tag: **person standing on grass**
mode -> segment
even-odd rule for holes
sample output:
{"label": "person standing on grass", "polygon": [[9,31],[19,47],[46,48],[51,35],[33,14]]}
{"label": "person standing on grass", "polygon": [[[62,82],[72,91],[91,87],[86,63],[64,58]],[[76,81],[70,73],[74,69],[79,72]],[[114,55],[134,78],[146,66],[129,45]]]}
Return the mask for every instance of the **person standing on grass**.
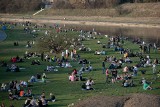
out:
{"label": "person standing on grass", "polygon": [[66,59],[69,57],[69,50],[67,48],[65,51]]}
{"label": "person standing on grass", "polygon": [[45,60],[44,59],[44,52],[42,52],[41,55],[41,61]]}
{"label": "person standing on grass", "polygon": [[153,62],[152,67],[153,79],[157,80],[156,79],[156,64],[154,63]]}
{"label": "person standing on grass", "polygon": [[102,72],[104,75],[105,71],[105,62],[103,60],[102,65]]}
{"label": "person standing on grass", "polygon": [[61,54],[62,60],[63,62],[65,58],[64,59],[65,53],[63,50]]}
{"label": "person standing on grass", "polygon": [[115,83],[116,82],[117,74],[118,73],[117,69],[114,69],[111,71],[112,75],[112,83]]}
{"label": "person standing on grass", "polygon": [[157,51],[157,47],[155,43],[154,43],[153,47],[154,51],[155,54]]}
{"label": "person standing on grass", "polygon": [[73,49],[70,53],[71,59],[72,61],[74,59],[73,54]]}
{"label": "person standing on grass", "polygon": [[109,69],[106,69],[106,83],[109,83]]}

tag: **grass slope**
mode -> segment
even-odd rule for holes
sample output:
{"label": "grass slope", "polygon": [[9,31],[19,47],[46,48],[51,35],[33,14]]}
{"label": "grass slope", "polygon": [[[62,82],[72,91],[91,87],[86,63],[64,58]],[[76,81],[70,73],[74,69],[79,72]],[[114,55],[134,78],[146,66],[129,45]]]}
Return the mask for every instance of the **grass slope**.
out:
{"label": "grass slope", "polygon": [[[91,52],[82,52],[78,51],[78,52],[81,56],[81,58],[85,58],[88,59],[95,70],[89,73],[85,73],[82,75],[86,78],[92,77],[94,79],[95,83],[94,88],[96,89],[93,91],[82,91],[81,88],[81,84],[84,82],[79,81],[73,82],[69,82],[68,79],[68,73],[71,73],[73,69],[74,68],[78,69],[82,66],[76,63],[78,62],[71,61],[73,68],[69,68],[65,69],[60,67],[58,72],[46,72],[47,77],[49,82],[45,83],[34,83],[32,87],[30,87],[33,91],[32,93],[36,95],[40,95],[44,90],[47,98],[48,98],[50,92],[54,93],[56,97],[57,101],[53,103],[49,102],[49,107],[66,107],[68,104],[75,103],[82,99],[85,99],[91,96],[100,95],[113,95],[117,96],[126,95],[132,93],[141,93],[160,94],[158,90],[145,91],[142,89],[142,85],[139,84],[139,80],[141,77],[140,73],[138,73],[138,77],[134,78],[136,86],[136,87],[129,88],[125,88],[121,87],[121,83],[109,84],[105,84],[105,75],[102,74],[101,65],[102,60],[106,57],[105,56],[97,55],[99,56],[94,55],[94,51],[97,50],[101,50],[103,49],[101,45],[95,44],[97,43],[97,39],[87,41],[83,41],[83,43],[86,47],[90,47],[92,50]],[[4,60],[11,64],[11,62],[9,62],[10,58],[16,56],[16,55],[23,56],[26,50],[34,52],[36,50],[37,50],[36,46],[32,46],[34,47],[30,49],[25,48],[27,41],[35,40],[36,39],[32,37],[32,35],[24,33],[23,29],[20,27],[18,27],[13,30],[7,30],[6,32],[7,36],[6,40],[0,43],[0,61]],[[32,59],[26,59],[24,63],[15,63],[21,67],[27,68],[18,72],[5,72],[6,68],[4,68],[0,67],[0,83],[4,83],[3,82],[7,83],[12,80],[23,80],[27,81],[31,76],[36,74],[37,73],[41,74],[43,73],[46,66],[50,64],[49,62],[40,62],[43,64],[39,65],[31,65],[31,63]],[[21,107],[24,102],[26,98],[22,98],[21,100],[16,101],[12,101],[8,99],[8,92],[6,92],[0,91],[0,103],[5,102],[6,106],[7,107],[11,104],[15,105],[15,107]],[[139,50],[138,45],[130,43],[129,41],[125,41],[124,48],[129,48],[133,50],[133,51],[137,51]],[[123,56],[118,53],[114,52],[113,49],[104,49],[107,51],[107,55],[110,56],[115,56],[119,58]],[[148,80],[151,80],[152,76],[152,70],[153,69],[150,67],[140,69],[145,69],[148,71],[147,72],[145,76]],[[107,43],[109,39],[102,36],[98,36],[97,38],[103,43]],[[159,53],[155,54],[152,50],[151,56],[152,60],[156,58],[157,56],[160,61],[160,58]],[[159,86],[159,82],[153,81],[152,87],[157,87]],[[19,46],[13,46],[13,41],[17,41],[19,42]],[[45,29],[41,29],[43,32],[39,33],[38,37],[42,35],[44,31],[43,30]],[[137,58],[132,58],[135,62],[139,59]],[[118,69],[119,73],[121,73],[122,69]],[[108,68],[109,63],[106,63]],[[53,65],[57,65],[56,64],[52,62]],[[160,69],[159,65],[157,69]],[[156,80],[160,82],[160,79]],[[133,64],[130,65],[134,65],[134,62]]]}

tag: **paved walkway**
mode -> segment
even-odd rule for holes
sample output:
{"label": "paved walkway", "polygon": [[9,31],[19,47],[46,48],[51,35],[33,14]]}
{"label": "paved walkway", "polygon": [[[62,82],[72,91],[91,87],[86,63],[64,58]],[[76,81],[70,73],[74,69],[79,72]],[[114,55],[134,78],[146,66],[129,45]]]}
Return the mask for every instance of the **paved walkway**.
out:
{"label": "paved walkway", "polygon": [[6,33],[0,30],[0,42],[5,40],[7,36]]}

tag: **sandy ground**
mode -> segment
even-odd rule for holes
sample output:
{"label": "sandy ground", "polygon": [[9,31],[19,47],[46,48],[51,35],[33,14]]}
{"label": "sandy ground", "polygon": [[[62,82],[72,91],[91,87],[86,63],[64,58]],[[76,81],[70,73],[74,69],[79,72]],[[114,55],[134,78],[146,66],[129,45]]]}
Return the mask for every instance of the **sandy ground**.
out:
{"label": "sandy ground", "polygon": [[98,96],[90,98],[80,101],[76,104],[75,103],[74,107],[160,107],[160,96],[153,95],[141,94],[131,94],[133,95],[123,96]]}
{"label": "sandy ground", "polygon": [[141,27],[146,28],[144,27],[151,28],[160,28],[160,18],[155,18],[157,17],[151,18],[146,18],[142,17],[140,18],[122,17],[108,17],[94,16],[90,17],[76,16],[52,16],[54,17],[48,16],[47,17],[41,16],[24,16],[24,20],[22,17],[23,16],[9,15],[2,15],[1,13],[0,21],[4,21],[21,22],[30,21],[36,23],[41,23],[60,24],[64,24],[81,25],[85,25],[102,26],[114,26],[131,27]]}

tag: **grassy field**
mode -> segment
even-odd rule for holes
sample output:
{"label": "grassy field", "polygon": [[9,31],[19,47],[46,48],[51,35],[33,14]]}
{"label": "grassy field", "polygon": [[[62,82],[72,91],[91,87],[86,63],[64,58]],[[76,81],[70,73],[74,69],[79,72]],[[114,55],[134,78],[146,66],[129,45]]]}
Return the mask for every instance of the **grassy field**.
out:
{"label": "grassy field", "polygon": [[[144,91],[141,84],[139,84],[139,80],[143,77],[141,77],[141,73],[139,72],[137,77],[134,77],[134,83],[137,85],[134,87],[125,88],[121,86],[121,82],[118,82],[114,84],[106,84],[105,81],[105,76],[102,72],[101,68],[102,60],[104,60],[105,56],[106,55],[94,55],[94,51],[97,50],[103,50],[102,45],[98,45],[97,42],[98,39],[103,43],[107,44],[108,40],[109,39],[103,36],[97,36],[97,39],[94,39],[83,41],[83,44],[87,47],[89,47],[93,50],[90,52],[83,52],[79,51],[76,53],[80,54],[81,58],[85,58],[90,61],[94,69],[93,71],[84,73],[83,76],[86,78],[92,77],[94,80],[95,84],[93,87],[96,89],[92,91],[82,91],[81,89],[82,81],[70,82],[68,80],[68,74],[69,72],[70,74],[75,67],[78,71],[80,69],[81,65],[80,65],[75,61],[71,61],[72,68],[57,68],[60,70],[57,72],[46,72],[47,78],[48,83],[32,83],[30,88],[32,89],[32,93],[36,95],[36,96],[40,95],[44,91],[47,99],[48,97],[49,99],[49,93],[51,92],[55,94],[57,101],[53,103],[49,102],[49,107],[65,107],[71,103],[75,103],[91,96],[101,95],[118,96],[127,95],[133,93],[146,93],[160,95],[160,90],[158,89],[148,91]],[[5,61],[9,64],[11,64],[10,59],[12,57],[14,57],[18,55],[21,57],[24,55],[25,51],[33,52],[39,49],[37,49],[36,45],[29,49],[25,47],[25,46],[28,40],[29,41],[35,40],[35,44],[37,39],[32,36],[31,34],[27,34],[23,31],[22,27],[17,27],[13,29],[15,30],[6,30],[6,34],[8,35],[7,39],[4,41],[0,42],[0,61]],[[24,80],[26,81],[30,79],[31,76],[37,74],[37,73],[42,74],[47,65],[49,65],[51,62],[41,62],[41,65],[31,65],[31,60],[32,62],[33,58],[29,59],[27,59],[22,63],[15,63],[19,66],[26,69],[21,70],[21,72],[6,72],[6,68],[2,67],[0,67],[0,83],[4,83],[2,82],[8,83],[12,80],[18,80],[16,81]],[[13,101],[8,99],[8,92],[6,91],[0,91],[0,103],[5,103],[6,107],[9,107],[10,104],[12,104],[16,107],[22,107],[26,98],[23,98],[17,101],[15,100]],[[148,67],[144,68],[139,68],[147,70],[146,74],[144,76],[146,79],[153,82],[152,87],[159,87],[159,83],[160,79],[156,80],[157,81],[152,81],[152,69],[151,67]],[[137,44],[133,44],[129,41],[125,41],[124,48],[128,48],[134,50],[132,51],[137,52],[139,51],[139,47]],[[113,51],[114,49],[112,48],[110,49],[105,49],[107,53],[107,56],[116,56],[117,58],[124,57],[118,53]],[[156,58],[160,59],[160,53],[154,53],[152,49],[150,55],[152,60]],[[38,34],[37,38],[43,35],[45,29],[40,28],[42,29],[41,30]],[[134,57],[135,58],[130,58],[135,62],[129,65],[134,65],[138,60],[138,58]],[[17,41],[19,42],[19,46],[13,46],[13,41]],[[118,72],[121,73],[123,69],[118,69]],[[110,64],[106,62],[107,68]],[[53,63],[51,64],[56,65],[56,63],[52,62]],[[79,35],[78,31],[77,33],[76,32],[77,36]],[[160,69],[159,65],[157,69]],[[56,54],[52,55],[53,56]],[[39,59],[41,58],[36,58]]]}
{"label": "grassy field", "polygon": [[160,17],[160,13],[159,11],[160,7],[160,3],[156,2],[158,3],[127,3],[117,6],[109,8],[93,9],[78,9],[80,8],[76,9],[47,9],[41,13],[40,14],[44,15],[48,15],[57,16],[55,15],[62,16],[67,16],[65,15],[72,16],[102,16],[119,17],[135,17],[133,18],[140,17]]}

